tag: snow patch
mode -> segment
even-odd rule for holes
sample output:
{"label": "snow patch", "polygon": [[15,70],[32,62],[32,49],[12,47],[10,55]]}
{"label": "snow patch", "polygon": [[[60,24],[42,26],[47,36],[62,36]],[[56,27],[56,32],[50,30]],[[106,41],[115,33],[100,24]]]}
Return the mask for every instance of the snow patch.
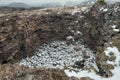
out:
{"label": "snow patch", "polygon": [[89,72],[84,70],[85,71],[80,71],[78,72],[66,70],[64,71],[68,77],[75,77],[79,78],[84,77],[89,77],[94,80],[103,80],[101,76],[99,76],[93,71]]}
{"label": "snow patch", "polygon": [[57,12],[57,14],[62,14],[59,12]]}
{"label": "snow patch", "polygon": [[107,12],[108,10],[108,8],[101,7],[100,10],[100,11]]}
{"label": "snow patch", "polygon": [[79,20],[75,21],[77,23],[80,21],[77,21]]}
{"label": "snow patch", "polygon": [[107,8],[102,10],[105,12],[109,11],[108,10]]}
{"label": "snow patch", "polygon": [[101,11],[105,8],[103,7],[101,7],[100,10]]}
{"label": "snow patch", "polygon": [[9,21],[8,17],[7,19],[4,20]]}
{"label": "snow patch", "polygon": [[65,39],[69,40],[73,40],[75,39],[71,36],[69,36]]}
{"label": "snow patch", "polygon": [[118,32],[120,31],[119,29],[113,29],[113,31]]}
{"label": "snow patch", "polygon": [[113,30],[113,31],[118,32],[120,31],[119,29],[116,29],[116,25],[114,25],[112,26]]}
{"label": "snow patch", "polygon": [[119,48],[113,47],[108,47],[106,51],[105,52],[107,56],[110,56],[111,51],[116,57],[116,59],[114,63],[117,65],[119,65],[120,57],[120,53],[118,49]]}
{"label": "snow patch", "polygon": [[115,29],[116,27],[116,25],[113,25],[112,28]]}
{"label": "snow patch", "polygon": [[109,78],[104,78],[98,75],[93,71],[89,72],[84,70],[82,71],[77,72],[73,71],[66,70],[64,71],[68,77],[75,77],[79,78],[84,77],[89,77],[94,80],[120,80],[119,77],[120,79],[120,53],[117,47],[109,47],[104,51],[107,56],[111,56],[110,55],[111,52],[114,53],[115,57],[116,56],[115,62],[107,61],[110,65],[111,64],[116,65],[114,69],[110,71],[113,73],[113,76]]}
{"label": "snow patch", "polygon": [[82,32],[78,31],[76,31],[76,35],[80,34],[81,36],[82,34]]}

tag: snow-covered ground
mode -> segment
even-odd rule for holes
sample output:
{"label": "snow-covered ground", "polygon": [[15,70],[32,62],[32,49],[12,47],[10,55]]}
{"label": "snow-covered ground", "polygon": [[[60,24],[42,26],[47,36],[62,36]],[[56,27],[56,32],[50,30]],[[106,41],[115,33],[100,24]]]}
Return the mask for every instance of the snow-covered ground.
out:
{"label": "snow-covered ground", "polygon": [[112,26],[113,30],[113,31],[118,32],[120,31],[120,30],[116,28],[116,25],[114,25]]}
{"label": "snow-covered ground", "polygon": [[105,51],[106,55],[109,56],[110,56],[111,51],[113,54],[114,55],[116,56],[115,62],[109,61],[108,60],[109,65],[110,63],[114,65],[116,67],[112,70],[111,71],[113,74],[113,76],[109,78],[104,78],[98,75],[93,71],[89,72],[84,70],[85,71],[80,71],[76,73],[77,72],[66,70],[65,69],[65,73],[70,77],[74,76],[75,77],[81,78],[82,77],[89,77],[94,80],[120,80],[120,53],[118,49],[119,48],[113,47],[108,47]]}

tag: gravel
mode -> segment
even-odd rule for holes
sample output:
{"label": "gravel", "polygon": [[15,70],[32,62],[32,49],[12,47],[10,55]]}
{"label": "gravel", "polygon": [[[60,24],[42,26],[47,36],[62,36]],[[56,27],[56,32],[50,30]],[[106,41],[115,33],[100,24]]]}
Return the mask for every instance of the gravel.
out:
{"label": "gravel", "polygon": [[[24,65],[30,67],[35,67],[39,68],[37,67],[53,68],[61,68],[61,69],[65,67],[63,66],[72,67],[76,61],[80,61],[84,59],[85,59],[85,66],[89,66],[93,64],[95,64],[95,59],[93,54],[92,51],[90,51],[87,47],[86,49],[83,44],[82,46],[79,42],[75,43],[78,45],[67,45],[65,41],[54,41],[54,42],[42,45],[34,55],[35,56],[29,57],[20,61],[20,65]],[[88,58],[86,58],[86,59],[82,57],[86,56],[86,55],[90,57]]]}

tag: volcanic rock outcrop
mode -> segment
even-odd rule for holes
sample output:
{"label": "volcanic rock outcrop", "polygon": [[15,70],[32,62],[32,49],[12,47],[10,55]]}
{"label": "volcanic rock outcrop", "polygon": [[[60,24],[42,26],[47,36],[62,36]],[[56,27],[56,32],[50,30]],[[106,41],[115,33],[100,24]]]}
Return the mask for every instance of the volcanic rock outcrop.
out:
{"label": "volcanic rock outcrop", "polygon": [[[32,56],[35,51],[36,51],[38,47],[47,42],[51,42],[54,40],[66,40],[66,37],[70,35],[73,36],[75,41],[79,41],[86,46],[93,50],[95,55],[96,55],[96,62],[99,70],[98,72],[101,76],[108,77],[112,76],[112,74],[110,70],[114,68],[113,65],[106,64],[106,60],[109,58],[105,55],[104,50],[109,44],[107,44],[111,41],[115,41],[112,44],[118,46],[118,48],[120,48],[117,44],[119,44],[120,23],[120,4],[118,3],[117,3],[113,5],[106,5],[108,4],[101,5],[97,3],[96,4],[89,8],[88,10],[71,13],[64,12],[60,13],[52,11],[51,11],[50,15],[49,13],[40,15],[38,13],[32,14],[27,13],[29,14],[28,15],[20,13],[5,15],[7,16],[1,16],[0,19],[0,63],[3,64],[10,63],[14,63],[20,60],[29,56]],[[79,30],[79,35],[76,35],[76,31],[77,33]],[[74,44],[74,41],[73,43],[71,42],[70,44]],[[116,44],[116,39],[118,41]]]}

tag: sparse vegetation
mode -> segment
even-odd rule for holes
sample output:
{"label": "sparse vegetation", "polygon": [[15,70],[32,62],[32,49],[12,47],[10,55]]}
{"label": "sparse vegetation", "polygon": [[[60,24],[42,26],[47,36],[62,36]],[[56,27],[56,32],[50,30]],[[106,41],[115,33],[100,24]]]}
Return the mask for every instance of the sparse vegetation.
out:
{"label": "sparse vegetation", "polygon": [[105,4],[105,0],[97,0],[97,2],[101,4]]}

